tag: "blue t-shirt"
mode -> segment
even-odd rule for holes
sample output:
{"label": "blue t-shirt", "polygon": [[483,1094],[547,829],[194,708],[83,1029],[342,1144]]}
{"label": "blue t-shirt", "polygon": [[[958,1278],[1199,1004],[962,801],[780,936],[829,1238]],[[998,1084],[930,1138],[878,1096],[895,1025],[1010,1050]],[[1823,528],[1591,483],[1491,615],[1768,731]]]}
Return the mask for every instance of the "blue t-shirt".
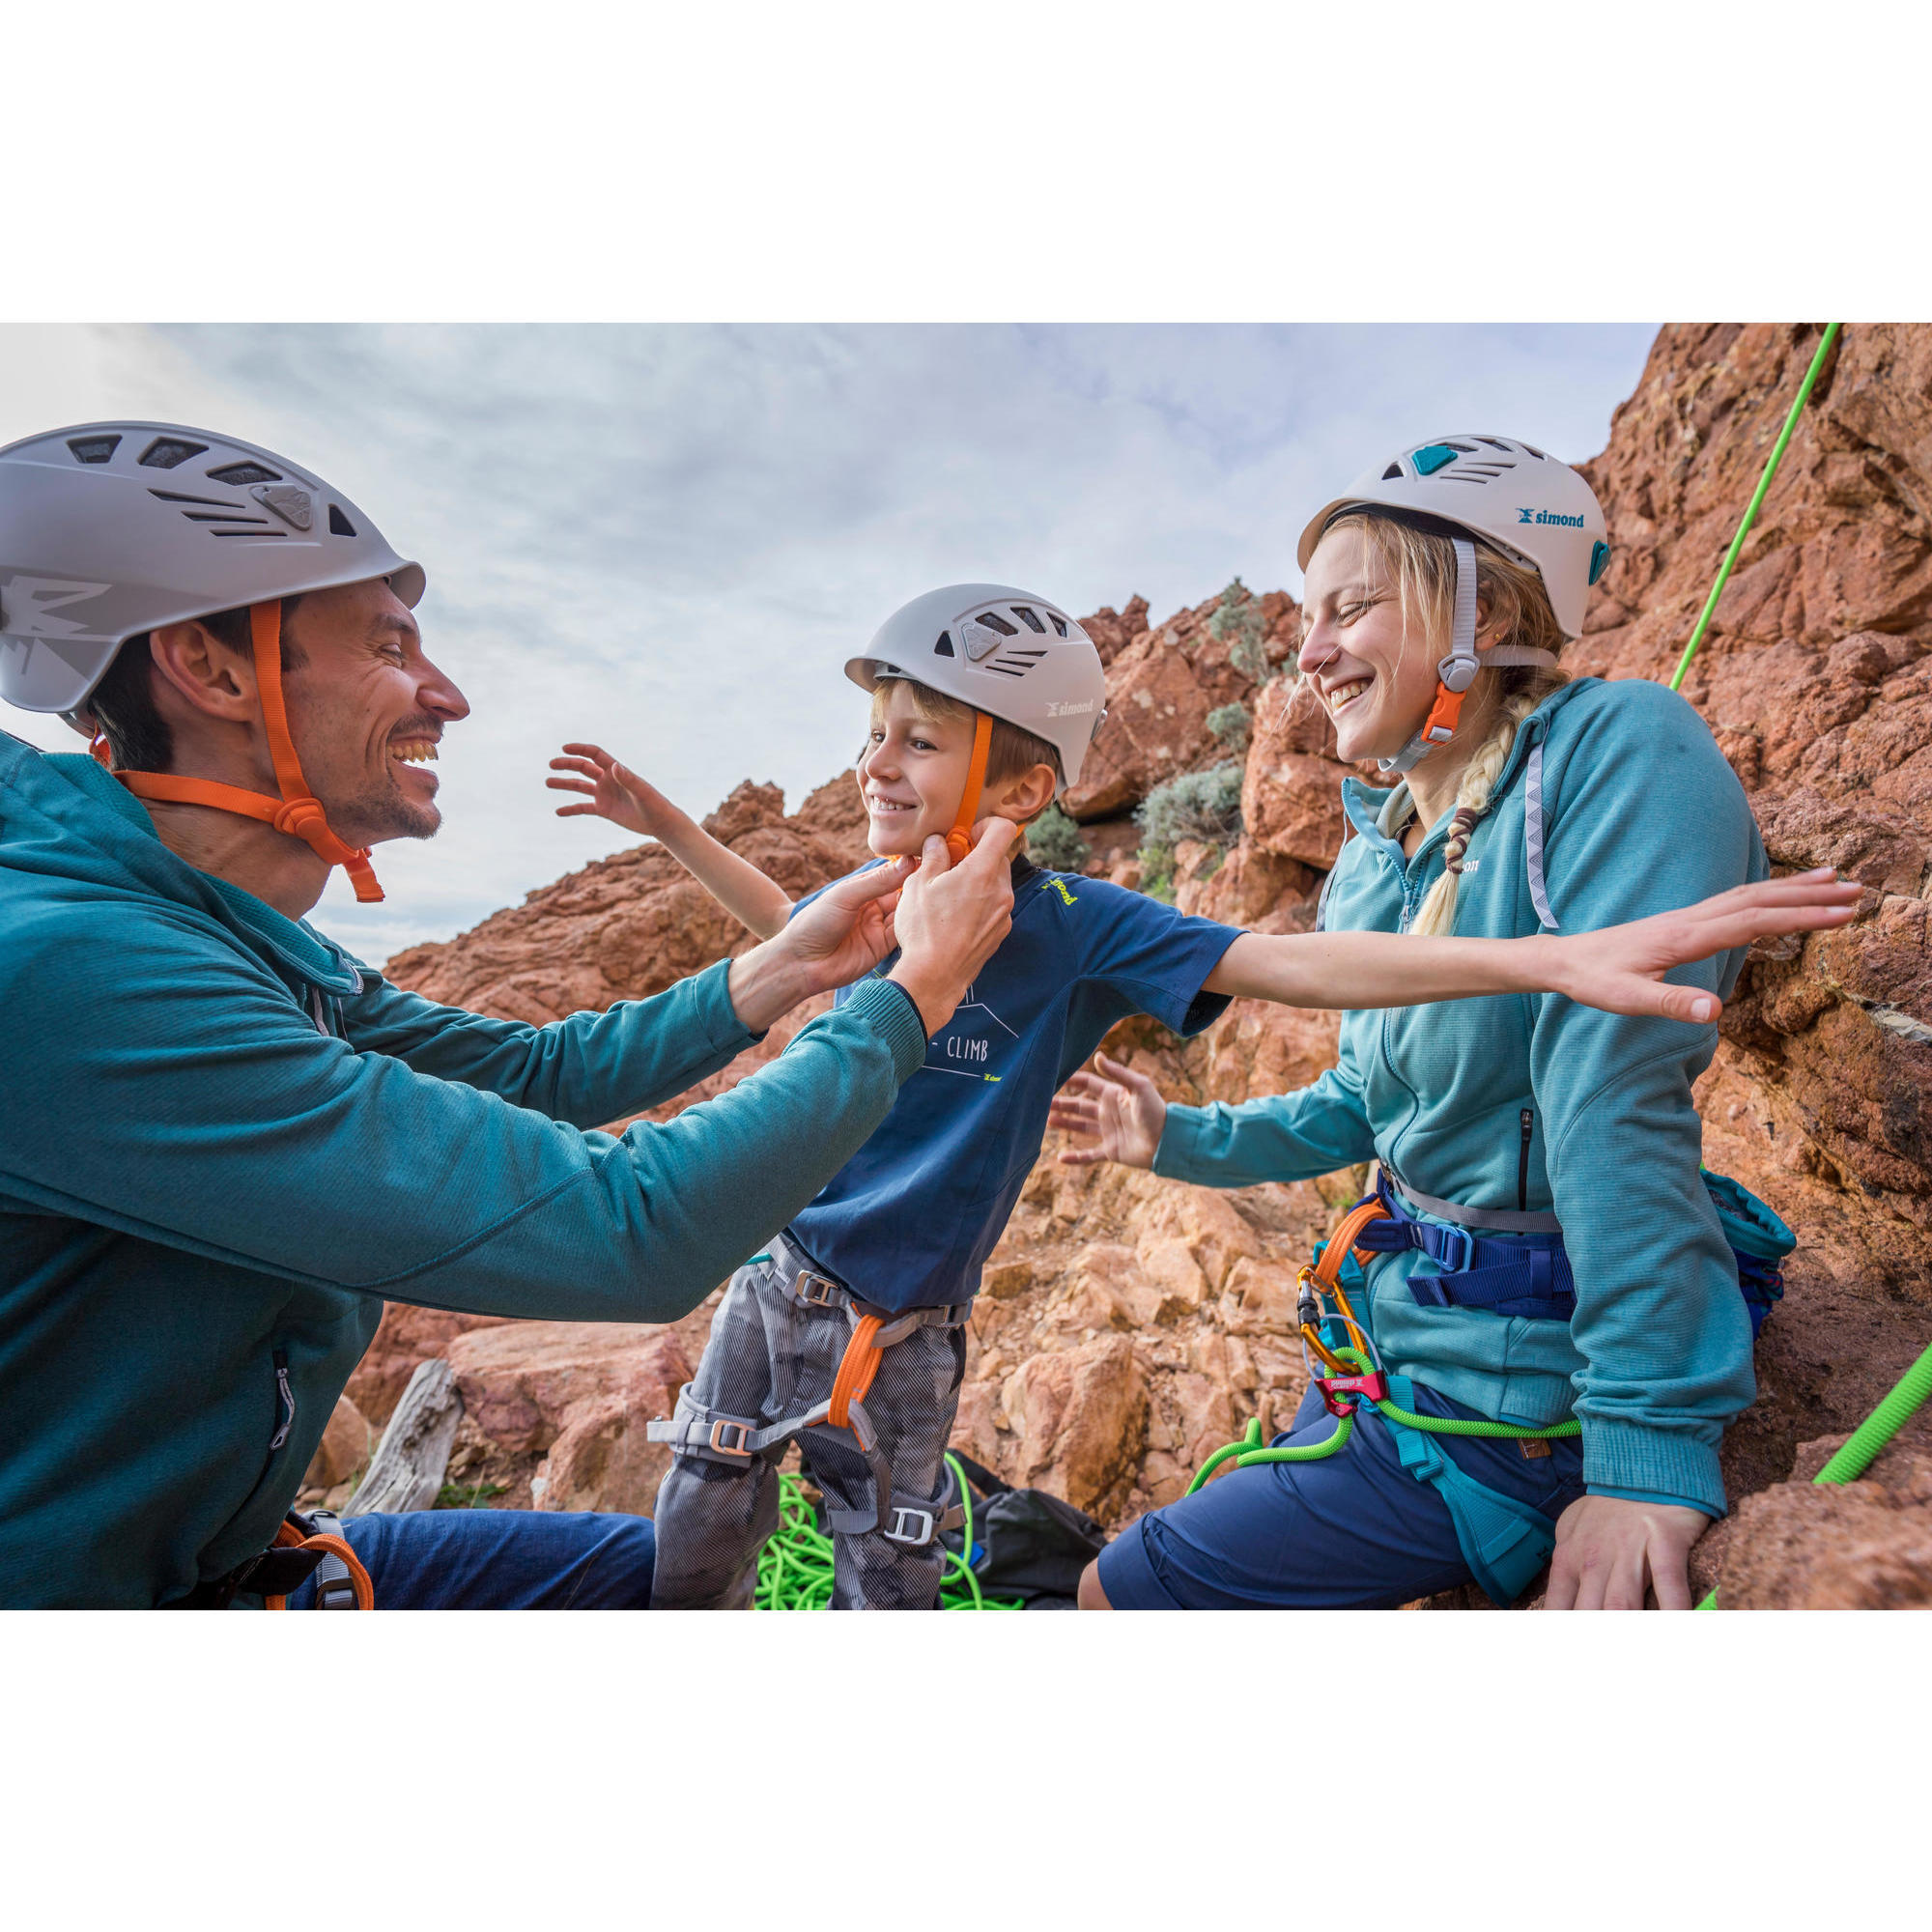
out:
{"label": "blue t-shirt", "polygon": [[1121,1019],[1144,1011],[1182,1036],[1199,1033],[1221,1015],[1230,1001],[1201,989],[1239,929],[1192,916],[1111,882],[1027,867],[1017,878],[1012,927],[875,1132],[786,1231],[815,1264],[869,1301],[893,1312],[969,1300],[1041,1147],[1051,1097]]}

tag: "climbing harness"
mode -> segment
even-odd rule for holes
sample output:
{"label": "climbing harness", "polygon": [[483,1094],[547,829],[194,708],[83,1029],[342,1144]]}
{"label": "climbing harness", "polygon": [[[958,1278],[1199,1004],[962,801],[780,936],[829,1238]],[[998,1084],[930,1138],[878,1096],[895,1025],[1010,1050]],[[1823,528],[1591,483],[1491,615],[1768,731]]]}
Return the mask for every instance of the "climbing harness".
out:
{"label": "climbing harness", "polygon": [[[360,903],[380,903],[385,896],[373,871],[368,848],[351,848],[330,830],[320,803],[309,789],[291,735],[281,681],[281,601],[273,600],[249,607],[252,653],[268,743],[280,794],[279,799],[226,783],[167,774],[122,771],[113,774],[135,796],[147,800],[198,805],[245,815],[270,824],[276,831],[303,839],[328,866],[342,866]],[[97,758],[106,764],[104,740],[97,735],[93,747]]]}
{"label": "climbing harness", "polygon": [[[1932,1397],[1932,1347],[1926,1348],[1871,1413],[1812,1478],[1815,1485],[1842,1485],[1858,1480],[1909,1418]],[[1696,1607],[1702,1611],[1719,1608],[1718,1590],[1714,1588]]]}
{"label": "climbing harness", "polygon": [[1738,556],[1750,530],[1798,421],[1843,325],[1834,323],[1827,327],[1726,554],[1698,619],[1668,685],[1673,692],[1679,690],[1702,640]]}
{"label": "climbing harness", "polygon": [[[1296,1317],[1304,1363],[1335,1428],[1327,1437],[1306,1446],[1263,1447],[1259,1418],[1251,1420],[1243,1437],[1209,1456],[1189,1485],[1190,1495],[1232,1459],[1240,1467],[1325,1459],[1347,1446],[1364,1402],[1391,1427],[1402,1464],[1416,1480],[1434,1485],[1449,1511],[1464,1557],[1481,1588],[1500,1606],[1515,1602],[1555,1548],[1553,1527],[1541,1512],[1476,1480],[1430,1438],[1463,1436],[1532,1442],[1576,1437],[1582,1432],[1577,1419],[1543,1428],[1419,1413],[1410,1378],[1386,1371],[1342,1283],[1346,1266],[1364,1267],[1375,1256],[1415,1248],[1436,1263],[1439,1273],[1412,1272],[1406,1283],[1418,1305],[1474,1307],[1506,1317],[1568,1321],[1575,1310],[1575,1287],[1555,1215],[1467,1208],[1422,1193],[1381,1172],[1375,1191],[1356,1204],[1299,1274]],[[1734,1253],[1754,1335],[1783,1287],[1778,1263],[1796,1240],[1771,1209],[1729,1178],[1704,1173],[1705,1182]],[[1424,1221],[1406,1209],[1403,1197],[1456,1225]],[[1514,1236],[1504,1242],[1478,1232],[1486,1228]]]}
{"label": "climbing harness", "polygon": [[[781,1515],[779,1527],[761,1550],[753,1606],[760,1610],[822,1610],[830,1607],[835,1574],[835,1544],[819,1527],[800,1477],[788,1471],[780,1471]],[[1023,1601],[986,1596],[975,1572],[975,1524],[971,1487],[957,1458],[949,1451],[944,1459],[960,1504],[963,1550],[941,1547],[947,1572],[938,1596],[939,1608],[952,1611],[1016,1610],[1025,1607]]]}
{"label": "climbing harness", "polygon": [[796,1246],[782,1236],[774,1242],[765,1265],[799,1307],[842,1309],[853,1328],[828,1398],[801,1415],[768,1425],[710,1409],[696,1403],[689,1382],[680,1390],[673,1418],[647,1423],[647,1440],[670,1445],[672,1453],[746,1470],[757,1460],[775,1463],[795,1439],[810,1436],[842,1437],[858,1447],[873,1476],[873,1508],[856,1510],[827,1509],[828,1527],[836,1534],[857,1536],[878,1531],[887,1541],[906,1548],[925,1548],[963,1520],[960,1505],[942,1498],[901,1497],[895,1492],[894,1471],[864,1403],[886,1350],[923,1326],[959,1328],[970,1316],[971,1302],[895,1314],[865,1301],[831,1277],[811,1269]]}
{"label": "climbing harness", "polygon": [[372,1609],[375,1595],[369,1574],[342,1533],[341,1521],[332,1512],[319,1509],[304,1514],[291,1511],[279,1526],[270,1548],[218,1577],[207,1579],[167,1607],[198,1609],[225,1609],[242,1591],[262,1596],[268,1609],[286,1610],[288,1596],[312,1577],[315,1582],[314,1609]]}

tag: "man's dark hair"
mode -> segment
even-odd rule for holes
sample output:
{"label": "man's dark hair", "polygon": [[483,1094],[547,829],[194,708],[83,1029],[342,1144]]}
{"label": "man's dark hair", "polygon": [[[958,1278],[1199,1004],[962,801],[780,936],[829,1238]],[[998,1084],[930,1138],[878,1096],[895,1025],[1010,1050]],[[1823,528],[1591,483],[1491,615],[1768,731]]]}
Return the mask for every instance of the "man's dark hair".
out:
{"label": "man's dark hair", "polygon": [[[154,667],[150,632],[128,638],[83,707],[105,736],[114,768],[126,771],[166,772],[172,767],[172,733],[153,698]],[[206,615],[199,620],[226,648],[242,657],[253,653],[249,607],[242,607]],[[290,622],[302,598],[298,594],[281,599],[280,667],[285,676],[302,660],[289,637]]]}

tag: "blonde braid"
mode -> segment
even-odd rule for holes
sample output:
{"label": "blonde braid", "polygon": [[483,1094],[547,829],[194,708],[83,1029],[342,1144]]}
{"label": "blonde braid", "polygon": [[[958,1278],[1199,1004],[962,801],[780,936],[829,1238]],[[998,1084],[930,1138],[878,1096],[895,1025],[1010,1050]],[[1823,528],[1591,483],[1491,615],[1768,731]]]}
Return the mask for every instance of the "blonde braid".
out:
{"label": "blonde braid", "polygon": [[1444,869],[1432,888],[1410,930],[1420,936],[1447,936],[1454,930],[1460,877],[1466,849],[1477,823],[1490,806],[1492,788],[1510,755],[1519,727],[1552,688],[1546,675],[1505,698],[1489,736],[1481,743],[1463,773],[1458,788],[1455,810],[1444,848]]}

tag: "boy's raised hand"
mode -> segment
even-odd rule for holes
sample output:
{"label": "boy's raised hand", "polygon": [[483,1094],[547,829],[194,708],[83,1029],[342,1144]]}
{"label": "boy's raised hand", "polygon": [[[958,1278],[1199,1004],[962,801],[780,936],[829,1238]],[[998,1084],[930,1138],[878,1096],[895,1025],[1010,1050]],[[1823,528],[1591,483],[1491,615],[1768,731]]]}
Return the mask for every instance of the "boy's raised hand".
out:
{"label": "boy's raised hand", "polygon": [[1061,1151],[1059,1161],[1065,1164],[1094,1164],[1107,1159],[1142,1169],[1151,1168],[1164,1128],[1167,1104],[1151,1079],[1102,1054],[1095,1054],[1094,1071],[1076,1072],[1050,1103],[1049,1125],[1076,1135],[1092,1144]]}
{"label": "boy's raised hand", "polygon": [[596,744],[573,741],[562,746],[563,754],[549,761],[552,771],[577,775],[547,779],[547,788],[587,795],[588,802],[564,805],[555,810],[558,816],[596,814],[644,837],[658,837],[674,809],[657,789]]}
{"label": "boy's raised hand", "polygon": [[1662,984],[1662,976],[1669,970],[1773,936],[1845,925],[1855,916],[1861,887],[1836,880],[1834,868],[1823,867],[1799,875],[1733,889],[1682,909],[1593,932],[1546,937],[1553,966],[1548,985],[1578,1003],[1628,1015],[1661,1015],[1705,1024],[1717,1019],[1721,1003],[1700,987]]}

